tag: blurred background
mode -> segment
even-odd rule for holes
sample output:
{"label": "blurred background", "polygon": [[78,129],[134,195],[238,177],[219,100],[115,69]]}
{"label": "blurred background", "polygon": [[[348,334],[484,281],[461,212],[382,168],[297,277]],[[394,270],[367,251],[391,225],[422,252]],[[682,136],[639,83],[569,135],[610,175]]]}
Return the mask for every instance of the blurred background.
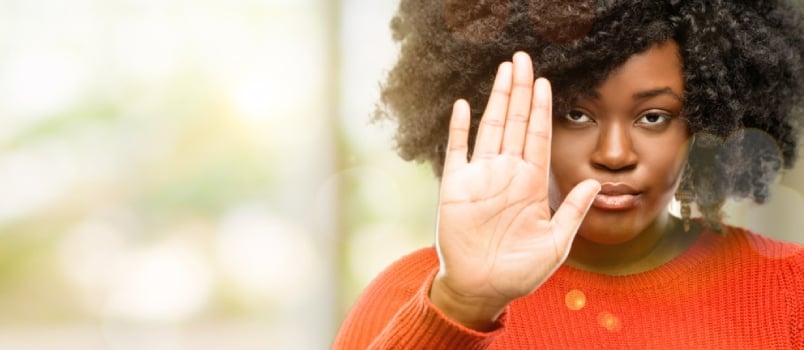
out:
{"label": "blurred background", "polygon": [[[118,350],[243,349],[327,349],[345,313],[371,278],[401,255],[432,244],[437,186],[428,166],[401,162],[392,150],[392,125],[369,123],[381,80],[397,54],[387,28],[397,0],[0,0],[0,349]],[[804,227],[804,165],[780,178],[770,204],[761,207],[745,203],[729,203],[728,220],[787,240],[804,241],[793,228]]]}

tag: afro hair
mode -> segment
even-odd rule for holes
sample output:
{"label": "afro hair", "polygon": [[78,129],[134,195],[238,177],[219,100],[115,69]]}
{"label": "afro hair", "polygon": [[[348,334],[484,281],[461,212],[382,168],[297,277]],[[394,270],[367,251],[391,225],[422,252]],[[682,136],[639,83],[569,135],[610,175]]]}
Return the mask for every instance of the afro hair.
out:
{"label": "afro hair", "polygon": [[778,0],[597,0],[402,0],[391,24],[394,40],[399,43],[400,56],[384,82],[374,120],[393,120],[396,125],[396,148],[402,159],[429,162],[437,176],[442,172],[452,103],[461,97],[470,102],[472,117],[470,147],[471,151],[481,114],[489,95],[497,66],[517,51],[525,51],[533,57],[535,75],[549,78],[553,87],[555,116],[563,115],[570,110],[573,97],[593,90],[630,57],[664,41],[673,40],[679,45],[685,80],[685,104],[683,113],[694,139],[680,187],[684,197],[697,204],[710,226],[720,228],[720,209],[727,198],[747,198],[761,204],[768,197],[770,185],[782,169],[792,167],[797,157],[797,143],[802,123],[804,35],[801,2]]}

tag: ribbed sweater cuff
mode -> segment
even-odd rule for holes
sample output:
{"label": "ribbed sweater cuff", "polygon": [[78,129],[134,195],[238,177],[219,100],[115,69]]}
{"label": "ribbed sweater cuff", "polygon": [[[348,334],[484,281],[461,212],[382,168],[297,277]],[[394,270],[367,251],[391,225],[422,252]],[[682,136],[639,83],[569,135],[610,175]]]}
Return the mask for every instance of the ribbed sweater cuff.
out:
{"label": "ribbed sweater cuff", "polygon": [[479,332],[465,327],[451,320],[432,304],[429,298],[429,291],[437,271],[427,278],[421,289],[401,308],[381,334],[370,347],[370,349],[453,349],[481,350],[485,349],[504,331],[504,327],[507,316],[507,309],[498,319],[496,327],[490,332]]}

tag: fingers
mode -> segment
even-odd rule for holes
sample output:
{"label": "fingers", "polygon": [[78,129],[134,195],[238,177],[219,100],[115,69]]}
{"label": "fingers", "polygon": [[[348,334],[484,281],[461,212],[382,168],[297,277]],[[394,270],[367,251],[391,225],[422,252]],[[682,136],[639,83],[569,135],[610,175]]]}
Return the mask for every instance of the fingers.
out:
{"label": "fingers", "polygon": [[523,157],[526,161],[539,168],[544,170],[544,179],[548,177],[551,152],[552,118],[552,100],[551,87],[549,81],[543,78],[538,78],[534,84],[534,97],[531,105],[530,118],[528,124]]}
{"label": "fingers", "polygon": [[499,67],[485,111],[481,120],[474,148],[472,159],[485,159],[502,153],[522,157],[527,161],[545,170],[549,169],[552,114],[552,99],[550,83],[545,79],[541,78],[534,83],[533,65],[530,56],[523,52],[516,52],[513,57],[513,62],[504,62]]}
{"label": "fingers", "polygon": [[565,248],[563,257],[565,258],[569,246],[592,203],[596,195],[600,190],[601,186],[597,181],[589,179],[578,184],[572,189],[554,215],[552,219],[552,224],[557,233],[557,237],[562,241],[557,242],[559,247]]}
{"label": "fingers", "polygon": [[533,95],[533,73],[532,62],[529,55],[523,52],[516,52],[513,57],[513,80],[511,90],[510,100],[508,105],[503,138],[502,152],[514,156],[522,156],[529,116],[531,113],[531,102]]}
{"label": "fingers", "polygon": [[512,77],[512,62],[504,62],[499,67],[490,95],[489,100],[480,123],[472,158],[477,159],[489,158],[499,154],[505,123],[505,118],[509,103],[511,93]]}
{"label": "fingers", "polygon": [[452,115],[450,121],[449,132],[445,162],[445,172],[455,167],[467,163],[468,139],[470,120],[470,108],[466,101],[461,99],[456,101],[453,106]]}
{"label": "fingers", "polygon": [[[477,159],[489,158],[502,153],[522,157],[537,165],[549,164],[549,143],[551,115],[551,98],[549,83],[543,79],[541,83],[534,84],[533,64],[529,55],[523,52],[516,52],[513,57],[513,62],[505,62],[500,65],[479,127],[472,158]],[[541,85],[541,90],[535,91]]]}

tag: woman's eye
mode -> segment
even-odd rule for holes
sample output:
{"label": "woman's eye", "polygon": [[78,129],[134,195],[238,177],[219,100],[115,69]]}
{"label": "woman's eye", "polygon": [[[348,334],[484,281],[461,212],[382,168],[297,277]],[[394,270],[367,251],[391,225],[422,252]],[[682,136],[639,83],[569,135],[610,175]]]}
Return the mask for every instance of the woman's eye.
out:
{"label": "woman's eye", "polygon": [[566,114],[565,117],[568,121],[575,123],[586,123],[592,121],[592,119],[583,112],[575,110],[573,110]]}
{"label": "woman's eye", "polygon": [[663,124],[672,118],[668,115],[657,113],[648,113],[641,117],[636,123],[651,126],[655,126]]}

